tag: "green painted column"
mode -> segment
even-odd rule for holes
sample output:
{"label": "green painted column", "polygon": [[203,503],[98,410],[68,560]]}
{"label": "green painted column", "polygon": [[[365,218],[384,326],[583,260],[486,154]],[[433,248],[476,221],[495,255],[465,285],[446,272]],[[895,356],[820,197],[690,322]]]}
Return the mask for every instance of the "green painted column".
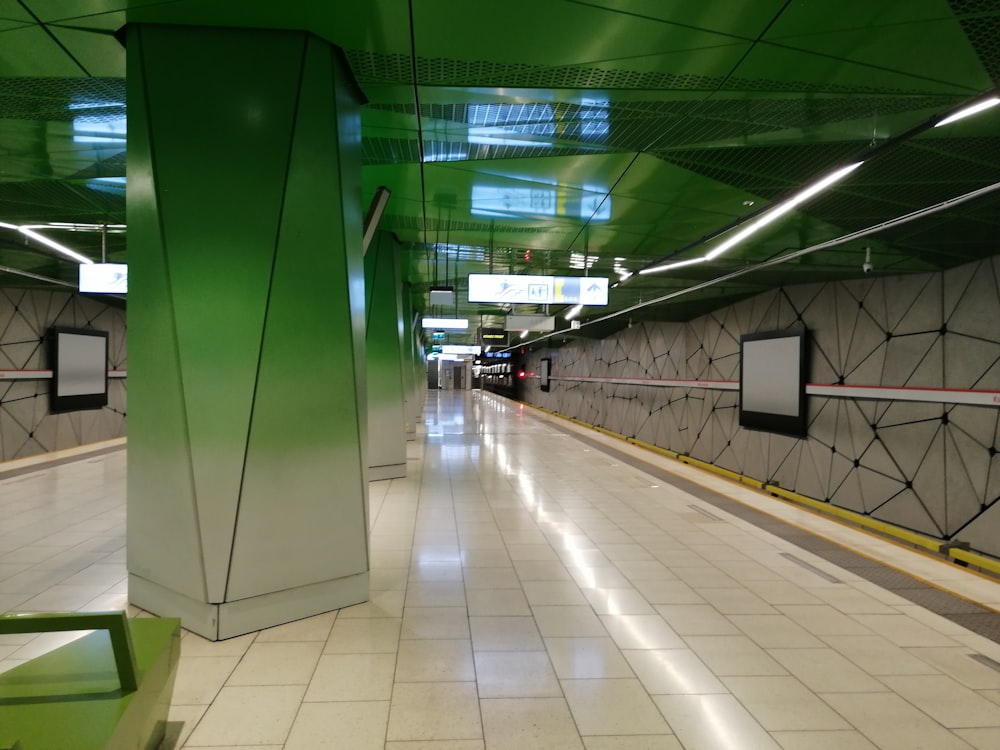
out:
{"label": "green painted column", "polygon": [[226,638],[368,599],[366,415],[364,349],[364,273],[361,246],[360,95],[337,49],[306,33],[139,25],[128,27],[128,203],[130,286],[128,319],[130,348],[127,543],[130,601],[157,614],[182,617],[183,626],[211,639]]}
{"label": "green painted column", "polygon": [[369,480],[378,480],[406,477],[406,433],[405,429],[403,367],[400,342],[402,335],[402,290],[400,280],[400,251],[394,236],[385,232],[377,232],[365,257],[365,270],[367,297],[366,312],[367,321],[366,332],[367,400],[369,434],[368,447]]}
{"label": "green painted column", "polygon": [[401,326],[402,334],[400,344],[402,354],[404,378],[404,407],[406,438],[410,442],[416,439],[416,427],[419,422],[422,406],[417,389],[417,367],[414,357],[414,342],[412,296],[412,286],[405,282],[402,286],[402,305]]}

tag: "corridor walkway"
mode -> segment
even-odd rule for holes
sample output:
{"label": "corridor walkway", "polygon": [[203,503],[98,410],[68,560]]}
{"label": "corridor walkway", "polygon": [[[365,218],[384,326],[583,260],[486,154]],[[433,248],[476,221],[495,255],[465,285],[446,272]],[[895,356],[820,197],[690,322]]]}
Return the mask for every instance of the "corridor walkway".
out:
{"label": "corridor walkway", "polygon": [[[614,441],[485,392],[429,392],[424,428],[410,447],[408,478],[371,484],[371,602],[215,644],[185,633],[166,748],[459,750],[561,748],[596,750],[941,750],[1000,748],[1000,644],[945,616],[949,606],[961,616],[970,599],[990,605],[978,622],[1000,607],[1000,583],[813,515],[750,490]],[[105,609],[125,606],[124,529],[124,450],[0,479],[0,610]],[[913,569],[934,595],[938,614],[873,582],[874,575],[911,581],[898,568]],[[0,671],[53,645],[61,636],[0,636]],[[806,527],[836,540],[796,544]],[[855,546],[865,563],[856,567],[840,544]],[[750,505],[784,516],[784,522],[748,509]],[[956,597],[940,595],[938,586],[959,591]]]}

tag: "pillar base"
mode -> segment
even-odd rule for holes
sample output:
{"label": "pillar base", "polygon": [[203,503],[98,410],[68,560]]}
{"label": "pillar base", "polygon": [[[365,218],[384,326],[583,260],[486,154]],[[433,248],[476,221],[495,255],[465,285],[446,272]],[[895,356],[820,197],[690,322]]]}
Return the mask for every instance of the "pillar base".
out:
{"label": "pillar base", "polygon": [[368,474],[369,481],[374,481],[403,478],[406,477],[406,463],[400,463],[398,464],[390,464],[381,466],[369,467]]}
{"label": "pillar base", "polygon": [[212,641],[223,640],[364,602],[369,599],[369,573],[365,572],[338,579],[298,587],[236,601],[215,604],[197,601],[134,574],[129,575],[129,600],[131,604],[157,615],[180,617],[182,627]]}

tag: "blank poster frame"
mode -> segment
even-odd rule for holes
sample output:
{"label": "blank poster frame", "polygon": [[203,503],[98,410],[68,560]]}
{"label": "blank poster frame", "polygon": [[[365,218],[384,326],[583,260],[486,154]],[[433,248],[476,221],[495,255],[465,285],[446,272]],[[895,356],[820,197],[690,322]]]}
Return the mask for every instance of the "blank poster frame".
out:
{"label": "blank poster frame", "polygon": [[540,390],[544,392],[550,392],[551,384],[551,358],[542,358],[540,366]]}
{"label": "blank poster frame", "polygon": [[808,429],[806,387],[808,379],[808,332],[803,326],[783,330],[746,334],[740,337],[740,358],[739,423],[741,427],[805,438]]}
{"label": "blank poster frame", "polygon": [[108,333],[104,331],[63,327],[51,327],[47,332],[49,360],[52,373],[52,378],[49,391],[49,411],[54,414],[74,411],[100,409],[108,404]]}

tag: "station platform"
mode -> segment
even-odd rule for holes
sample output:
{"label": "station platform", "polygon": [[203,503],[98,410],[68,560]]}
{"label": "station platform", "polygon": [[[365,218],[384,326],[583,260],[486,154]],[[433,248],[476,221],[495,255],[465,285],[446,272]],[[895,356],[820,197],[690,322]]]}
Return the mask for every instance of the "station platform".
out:
{"label": "station platform", "polygon": [[[995,750],[1000,742],[1000,582],[948,560],[813,513],[747,487],[490,393],[431,390],[416,440],[408,444],[408,477],[370,484],[371,601],[363,604],[214,644],[186,631],[164,748],[420,749],[568,748],[646,750]],[[125,448],[118,447],[48,465],[38,463],[0,473],[0,611],[95,611],[127,607],[125,559]],[[21,663],[73,636],[0,636],[0,672]]]}

